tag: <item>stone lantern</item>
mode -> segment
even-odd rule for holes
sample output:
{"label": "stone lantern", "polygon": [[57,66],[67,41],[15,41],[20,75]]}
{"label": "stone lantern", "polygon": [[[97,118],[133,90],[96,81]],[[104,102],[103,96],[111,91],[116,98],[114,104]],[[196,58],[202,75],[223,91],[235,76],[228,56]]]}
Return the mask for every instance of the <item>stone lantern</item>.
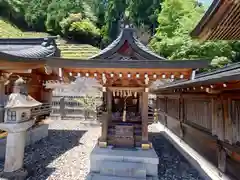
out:
{"label": "stone lantern", "polygon": [[29,128],[33,126],[36,118],[32,117],[31,110],[36,107],[41,106],[41,103],[37,101],[30,96],[24,93],[24,87],[25,81],[21,78],[20,78],[14,82],[13,93],[10,95],[5,107],[4,123],[0,123],[0,128],[8,132],[6,148],[5,160],[4,171],[2,174],[3,177],[8,178],[13,178],[11,177],[23,179],[26,177],[27,173],[23,168],[24,151],[26,140],[26,133]]}

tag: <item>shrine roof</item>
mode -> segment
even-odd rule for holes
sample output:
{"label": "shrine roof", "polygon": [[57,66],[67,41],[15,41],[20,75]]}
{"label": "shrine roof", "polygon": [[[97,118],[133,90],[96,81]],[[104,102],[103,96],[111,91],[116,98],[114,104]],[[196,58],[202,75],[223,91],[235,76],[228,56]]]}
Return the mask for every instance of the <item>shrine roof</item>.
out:
{"label": "shrine roof", "polygon": [[206,40],[233,40],[240,39],[240,28],[239,24],[240,12],[240,2],[235,0],[213,0],[212,4],[211,5],[197,25],[193,31],[191,32],[191,36],[201,38],[199,39]]}
{"label": "shrine roof", "polygon": [[55,57],[50,57],[52,58],[47,58],[47,65],[57,67],[68,68],[72,69],[77,68],[142,68],[157,69],[161,68],[165,69],[172,68],[184,68],[188,69],[207,68],[210,63],[210,61],[206,60],[171,60],[167,61],[153,60],[127,60],[115,61],[107,59],[103,60],[101,59],[83,60],[67,59]]}
{"label": "shrine roof", "polygon": [[234,64],[233,64],[223,68],[221,68],[212,72],[202,73],[196,75],[195,79],[191,80],[187,80],[177,81],[173,83],[165,85],[165,86],[158,87],[156,91],[168,90],[172,89],[183,88],[206,85],[209,85],[217,83],[225,83],[231,81],[239,81],[240,79],[240,63],[236,63]]}
{"label": "shrine roof", "polygon": [[[102,50],[96,55],[90,58],[91,59],[111,59],[118,60],[122,58],[123,58],[125,52],[131,48],[134,53],[135,53],[135,57],[136,59],[149,60],[168,60],[156,54],[149,49],[138,40],[135,34],[135,30],[132,28],[123,28],[120,33],[118,37],[109,45],[104,49]],[[121,54],[123,56],[118,57],[117,55]],[[124,48],[125,45],[125,50]],[[133,59],[135,58],[130,58]]]}
{"label": "shrine roof", "polygon": [[194,69],[207,67],[211,62],[207,60],[173,60],[175,61],[168,60],[154,53],[150,50],[137,39],[135,31],[133,28],[128,28],[124,27],[121,31],[118,37],[111,44],[94,56],[93,56],[88,59],[63,58],[55,57],[46,58],[48,66],[52,66],[61,67],[70,69],[85,68],[138,68],[161,69],[166,69],[170,68],[174,69],[179,68]]}
{"label": "shrine roof", "polygon": [[0,59],[7,60],[24,60],[35,59],[35,60],[53,56],[55,55],[57,49],[55,41],[56,37],[50,37],[46,38],[0,38]]}

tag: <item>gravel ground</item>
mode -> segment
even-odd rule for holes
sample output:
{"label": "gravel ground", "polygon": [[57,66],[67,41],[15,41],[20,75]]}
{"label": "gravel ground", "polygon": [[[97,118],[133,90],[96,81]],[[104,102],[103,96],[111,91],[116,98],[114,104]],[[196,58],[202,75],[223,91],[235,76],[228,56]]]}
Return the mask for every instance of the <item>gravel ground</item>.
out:
{"label": "gravel ground", "polygon": [[174,146],[160,133],[159,132],[154,125],[149,126],[149,137],[151,140],[155,150],[159,158],[159,164],[158,168],[159,176],[159,180],[203,180],[197,170],[182,156],[180,152],[178,152]]}
{"label": "gravel ground", "polygon": [[[89,170],[89,156],[93,147],[96,143],[101,131],[99,126],[81,124],[77,121],[54,121],[50,126],[48,139],[46,138],[33,145],[27,147],[25,152],[25,168],[28,170],[29,174],[28,180],[85,180]],[[180,179],[187,180],[202,180],[197,172],[184,158],[161,134],[157,132],[154,126],[150,126],[150,138],[152,138],[153,145],[159,157],[159,180],[176,180]],[[1,161],[0,166],[4,165]]]}

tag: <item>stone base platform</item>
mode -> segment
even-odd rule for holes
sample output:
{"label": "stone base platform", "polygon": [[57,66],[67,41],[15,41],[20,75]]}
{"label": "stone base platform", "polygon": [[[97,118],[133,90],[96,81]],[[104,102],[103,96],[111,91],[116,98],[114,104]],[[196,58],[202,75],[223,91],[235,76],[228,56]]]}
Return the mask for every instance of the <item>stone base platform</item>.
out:
{"label": "stone base platform", "polygon": [[[42,139],[48,136],[48,129],[49,125],[47,124],[42,124],[38,126],[37,126],[32,129],[30,129],[27,131],[26,140],[26,146],[31,145],[29,144],[33,144]],[[5,158],[6,142],[6,138],[2,138],[4,139],[0,139],[0,159],[4,159]]]}
{"label": "stone base platform", "polygon": [[[141,180],[143,179],[136,178],[120,177],[106,176],[95,173],[91,173],[87,176],[86,180]],[[157,177],[146,177],[146,180],[159,180],[159,178]]]}
{"label": "stone base platform", "polygon": [[3,178],[1,179],[14,180],[25,180],[28,174],[26,170],[22,169],[19,170],[14,172],[1,172],[0,175],[0,179]]}
{"label": "stone base platform", "polygon": [[111,179],[115,178],[117,180],[128,180],[140,179],[145,180],[153,178],[158,176],[158,168],[159,160],[157,155],[154,149],[147,150],[137,149],[114,149],[111,147],[103,148],[99,148],[97,145],[93,150],[90,157],[90,174],[94,174],[91,179],[94,180],[96,179],[96,175],[100,179],[102,178],[107,180],[107,176]]}

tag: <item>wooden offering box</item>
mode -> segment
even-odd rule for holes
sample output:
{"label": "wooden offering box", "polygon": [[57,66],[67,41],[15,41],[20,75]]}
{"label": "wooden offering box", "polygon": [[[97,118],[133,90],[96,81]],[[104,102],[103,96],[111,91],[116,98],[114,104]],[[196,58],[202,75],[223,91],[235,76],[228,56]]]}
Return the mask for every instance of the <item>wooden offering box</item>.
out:
{"label": "wooden offering box", "polygon": [[116,125],[115,128],[115,146],[126,147],[134,147],[134,129],[133,125]]}

